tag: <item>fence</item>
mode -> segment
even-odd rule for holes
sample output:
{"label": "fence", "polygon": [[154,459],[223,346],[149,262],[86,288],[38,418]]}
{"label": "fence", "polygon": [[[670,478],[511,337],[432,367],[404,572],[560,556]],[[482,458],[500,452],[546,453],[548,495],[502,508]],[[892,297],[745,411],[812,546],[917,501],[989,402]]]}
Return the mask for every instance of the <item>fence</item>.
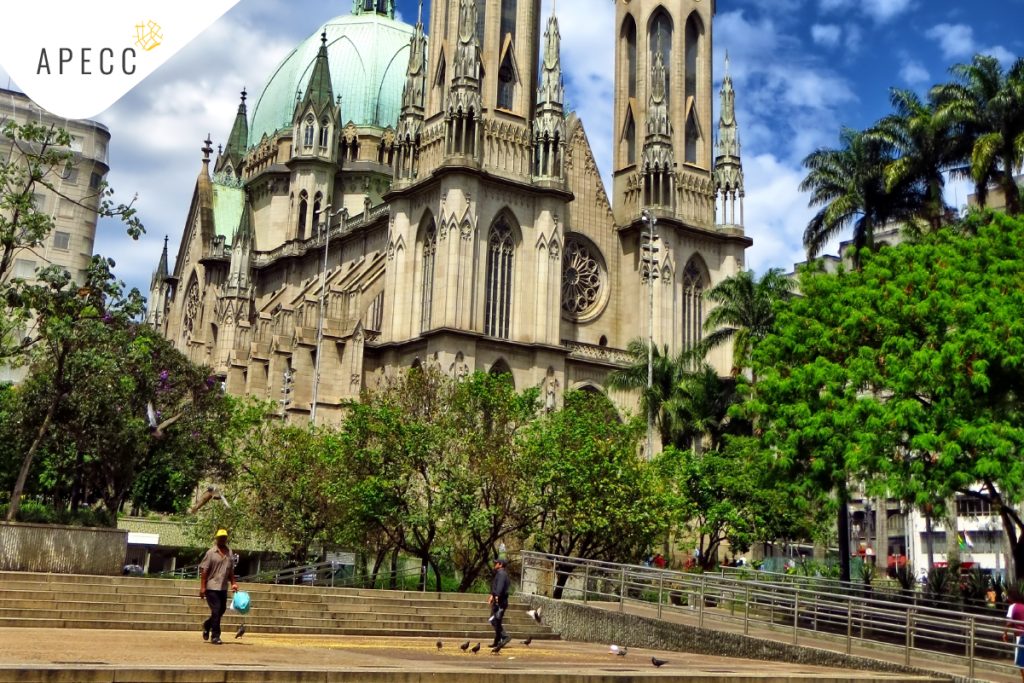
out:
{"label": "fence", "polygon": [[125,560],[127,545],[127,532],[123,530],[7,522],[0,524],[0,571],[25,571],[47,573],[110,575],[121,574]]}
{"label": "fence", "polygon": [[845,594],[835,582],[811,587],[807,582],[762,581],[755,577],[741,578],[724,573],[689,573],[632,565],[627,565],[523,551],[523,592],[582,601],[617,602],[619,611],[624,611],[626,602],[648,603],[653,606],[659,619],[668,611],[690,614],[701,628],[709,621],[732,624],[748,636],[753,625],[783,630],[794,645],[810,633],[826,633],[845,641],[845,650],[849,655],[856,640],[885,643],[903,650],[905,663],[910,666],[912,653],[928,652],[945,654],[965,663],[971,678],[978,663],[1009,671],[1012,667],[1005,661],[1013,649],[1001,641],[1006,621],[1001,616],[969,614],[907,602],[874,599],[854,591]]}

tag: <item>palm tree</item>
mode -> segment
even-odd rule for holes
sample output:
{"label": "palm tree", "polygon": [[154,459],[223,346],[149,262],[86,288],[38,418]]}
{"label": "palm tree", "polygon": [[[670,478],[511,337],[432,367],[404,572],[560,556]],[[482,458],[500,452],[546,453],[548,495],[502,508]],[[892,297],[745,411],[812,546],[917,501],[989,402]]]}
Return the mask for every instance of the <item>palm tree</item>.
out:
{"label": "palm tree", "polygon": [[707,316],[703,327],[708,333],[701,342],[699,354],[703,358],[707,352],[733,340],[733,364],[732,373],[734,377],[750,365],[750,360],[754,347],[771,332],[774,324],[776,304],[791,297],[795,286],[794,280],[786,276],[781,269],[769,269],[758,281],[752,271],[745,271],[724,280],[706,292],[705,297],[716,305]]}
{"label": "palm tree", "polygon": [[957,82],[935,86],[931,95],[939,106],[939,111],[956,122],[960,128],[960,134],[970,144],[963,157],[965,163],[957,171],[972,178],[979,203],[985,207],[988,187],[993,181],[1005,193],[1007,214],[1018,215],[1022,210],[1020,192],[1014,180],[1014,173],[1019,170],[1024,159],[1024,57],[1020,58],[1005,72],[996,57],[978,54],[970,64],[957,64],[951,70]]}
{"label": "palm tree", "polygon": [[802,239],[809,258],[816,257],[830,240],[849,227],[853,227],[854,266],[859,267],[859,251],[866,246],[872,246],[875,229],[895,220],[904,220],[914,215],[922,204],[921,192],[910,186],[887,187],[884,170],[895,160],[893,147],[876,136],[846,128],[840,134],[841,146],[837,149],[824,148],[813,152],[803,160],[808,172],[799,189],[811,193],[809,206],[821,208],[808,224]]}
{"label": "palm tree", "polygon": [[665,401],[664,409],[674,427],[675,445],[681,448],[691,448],[699,454],[706,445],[709,450],[716,450],[720,445],[725,434],[735,432],[734,426],[728,414],[729,408],[738,400],[734,380],[720,377],[712,366],[704,364],[699,368],[685,374],[675,386],[671,396]]}
{"label": "palm tree", "polygon": [[922,216],[933,230],[941,227],[946,214],[946,206],[943,195],[946,172],[955,167],[963,155],[963,143],[954,120],[946,110],[939,109],[932,97],[925,101],[909,90],[892,89],[891,100],[894,112],[877,123],[866,135],[877,138],[897,155],[885,169],[885,187],[891,193],[899,188],[919,186],[923,192]]}
{"label": "palm tree", "polygon": [[609,387],[615,389],[640,391],[640,407],[644,414],[648,414],[648,409],[652,410],[662,439],[663,444],[674,443],[672,416],[665,411],[665,405],[692,364],[689,354],[682,352],[674,356],[670,354],[667,346],[659,348],[656,344],[653,349],[653,387],[648,390],[648,346],[645,340],[637,339],[629,343],[626,350],[632,359],[629,366],[610,372],[607,382]]}

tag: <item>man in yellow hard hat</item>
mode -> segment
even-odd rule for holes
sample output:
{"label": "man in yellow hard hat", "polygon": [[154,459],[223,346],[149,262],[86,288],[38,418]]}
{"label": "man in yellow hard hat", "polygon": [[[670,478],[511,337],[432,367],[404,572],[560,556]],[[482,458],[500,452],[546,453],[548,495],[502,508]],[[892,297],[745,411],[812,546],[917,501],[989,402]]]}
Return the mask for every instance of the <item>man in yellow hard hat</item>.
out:
{"label": "man in yellow hard hat", "polygon": [[214,537],[215,543],[207,552],[199,566],[201,587],[200,598],[206,600],[210,609],[211,615],[203,624],[203,639],[218,645],[222,644],[221,637],[221,619],[227,607],[227,593],[229,585],[232,591],[239,590],[234,575],[234,564],[232,554],[227,544],[228,534],[225,529],[219,529]]}

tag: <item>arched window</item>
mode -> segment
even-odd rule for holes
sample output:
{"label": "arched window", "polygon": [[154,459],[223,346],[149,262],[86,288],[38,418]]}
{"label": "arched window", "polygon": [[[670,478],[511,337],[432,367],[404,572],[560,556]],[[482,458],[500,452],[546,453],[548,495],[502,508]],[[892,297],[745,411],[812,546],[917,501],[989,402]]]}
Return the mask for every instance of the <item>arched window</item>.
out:
{"label": "arched window", "polygon": [[683,347],[687,350],[693,349],[702,339],[704,317],[703,298],[705,286],[704,272],[696,259],[691,259],[683,271],[682,286],[683,300],[682,304],[683,320]]}
{"label": "arched window", "polygon": [[635,122],[631,108],[627,110],[627,117],[625,129],[623,135],[624,141],[626,148],[626,160],[627,164],[636,164],[636,129]]}
{"label": "arched window", "polygon": [[476,35],[482,52],[484,48],[485,41],[486,21],[486,12],[487,0],[476,0],[477,17],[476,30]]}
{"label": "arched window", "polygon": [[489,371],[489,374],[505,378],[510,383],[514,386],[514,378],[510,367],[506,360],[500,357],[492,366]]}
{"label": "arched window", "polygon": [[648,38],[650,51],[651,63],[653,64],[656,53],[660,49],[666,73],[666,101],[670,102],[672,53],[673,33],[673,26],[671,18],[664,9],[660,8],[655,12],[650,22]]}
{"label": "arched window", "polygon": [[322,199],[322,194],[318,192],[314,198],[312,221],[311,235],[316,236],[320,230],[320,223]]}
{"label": "arched window", "polygon": [[517,6],[517,0],[502,0],[501,6],[500,29],[500,43],[503,47],[506,42],[508,36],[513,44],[515,41]]}
{"label": "arched window", "polygon": [[329,123],[327,119],[321,121],[320,127],[319,144],[321,148],[326,149],[329,147]]}
{"label": "arched window", "polygon": [[313,145],[314,137],[314,119],[311,117],[307,117],[304,127],[304,147],[310,147]]}
{"label": "arched window", "polygon": [[628,85],[627,89],[628,97],[633,98],[637,97],[637,31],[635,21],[631,15],[627,15],[623,23],[621,38],[625,52],[624,58],[625,76]]}
{"label": "arched window", "polygon": [[703,28],[698,16],[694,13],[687,19],[685,34],[685,106],[688,113],[685,134],[685,162],[698,164],[698,139],[700,135],[700,126],[697,117],[699,58],[703,33]]}
{"label": "arched window", "polygon": [[506,339],[509,337],[512,284],[515,245],[512,230],[503,216],[491,228],[487,244],[487,263],[485,293],[485,335]]}
{"label": "arched window", "polygon": [[300,196],[296,237],[301,240],[305,238],[305,232],[307,221],[308,197],[306,191],[301,191]]}
{"label": "arched window", "polygon": [[436,224],[432,216],[424,232],[423,245],[422,268],[421,317],[421,331],[425,332],[431,329],[432,311],[432,301],[434,282],[435,261],[437,245],[437,235]]}
{"label": "arched window", "polygon": [[497,107],[502,109],[509,110],[513,108],[514,97],[516,80],[515,75],[515,71],[512,60],[512,47],[510,43],[499,69],[498,74]]}

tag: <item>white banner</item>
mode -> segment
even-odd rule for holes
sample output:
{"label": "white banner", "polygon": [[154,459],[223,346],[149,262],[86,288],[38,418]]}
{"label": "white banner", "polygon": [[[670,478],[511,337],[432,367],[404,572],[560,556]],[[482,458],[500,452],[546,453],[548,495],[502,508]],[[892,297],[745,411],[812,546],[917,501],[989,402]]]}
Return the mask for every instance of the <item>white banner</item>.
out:
{"label": "white banner", "polygon": [[91,118],[104,111],[211,25],[240,0],[146,0],[101,0],[97,2],[78,0],[20,0],[4,4],[0,32],[0,64],[24,92],[44,109],[66,118]]}

